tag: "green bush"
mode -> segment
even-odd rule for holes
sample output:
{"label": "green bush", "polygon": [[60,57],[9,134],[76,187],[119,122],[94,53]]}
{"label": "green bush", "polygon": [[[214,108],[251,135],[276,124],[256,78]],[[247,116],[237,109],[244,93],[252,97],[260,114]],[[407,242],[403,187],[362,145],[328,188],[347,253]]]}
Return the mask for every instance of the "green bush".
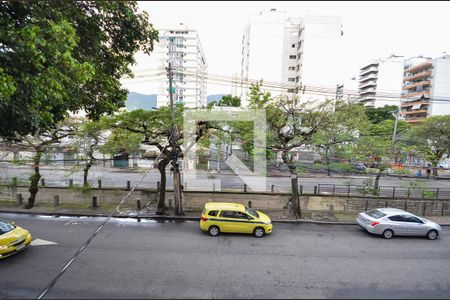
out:
{"label": "green bush", "polygon": [[362,186],[359,186],[356,190],[364,196],[368,194],[378,195],[379,190],[378,189],[374,187],[374,180],[371,178],[367,178],[362,182]]}

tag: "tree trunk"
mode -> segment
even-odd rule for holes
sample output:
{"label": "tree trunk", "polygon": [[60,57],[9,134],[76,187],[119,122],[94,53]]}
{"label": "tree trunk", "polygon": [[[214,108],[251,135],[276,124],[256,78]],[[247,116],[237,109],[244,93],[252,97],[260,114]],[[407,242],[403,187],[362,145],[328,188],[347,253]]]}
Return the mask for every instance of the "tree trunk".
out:
{"label": "tree trunk", "polygon": [[88,185],[88,181],[87,181],[89,169],[90,169],[92,165],[92,161],[90,159],[86,164],[84,169],[83,170],[83,184],[86,188]]}
{"label": "tree trunk", "polygon": [[433,168],[432,167],[432,172],[433,176],[438,176],[438,168],[437,166],[438,162],[432,162]]}
{"label": "tree trunk", "polygon": [[295,213],[300,219],[301,215],[300,200],[298,190],[298,179],[295,166],[293,164],[293,160],[289,155],[289,150],[285,149],[282,153],[282,159],[284,163],[288,166],[291,176],[291,191],[292,197],[291,199]]}
{"label": "tree trunk", "polygon": [[166,159],[161,160],[158,165],[158,169],[160,173],[160,186],[159,195],[156,215],[161,215],[165,213],[165,208],[166,210],[165,204],[166,184],[166,168],[171,159],[167,158],[164,158]]}
{"label": "tree trunk", "polygon": [[379,171],[378,172],[375,179],[374,185],[374,189],[377,190],[378,190],[379,184],[379,180],[381,176],[381,170]]}
{"label": "tree trunk", "polygon": [[39,181],[41,177],[39,170],[39,167],[42,154],[42,150],[40,149],[36,149],[36,153],[34,159],[33,157],[34,169],[34,174],[30,176],[31,183],[30,184],[29,193],[30,191],[30,196],[28,200],[28,204],[24,207],[30,209],[34,206],[34,205],[37,193],[38,193],[38,187]]}
{"label": "tree trunk", "polygon": [[327,176],[331,176],[330,164],[329,153],[328,147],[327,149],[326,147],[325,154],[326,158],[327,172]]}
{"label": "tree trunk", "polygon": [[93,163],[95,159],[93,155],[94,149],[93,150],[94,145],[91,145],[89,148],[87,155],[88,155],[89,159],[86,164],[84,169],[83,170],[84,174],[83,175],[83,184],[86,188],[88,185],[88,173],[93,164]]}

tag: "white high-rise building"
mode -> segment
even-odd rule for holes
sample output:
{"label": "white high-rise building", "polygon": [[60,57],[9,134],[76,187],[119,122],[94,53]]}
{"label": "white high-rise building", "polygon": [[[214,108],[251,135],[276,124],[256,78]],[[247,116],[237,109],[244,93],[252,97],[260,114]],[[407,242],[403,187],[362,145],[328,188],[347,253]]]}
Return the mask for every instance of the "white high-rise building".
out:
{"label": "white high-rise building", "polygon": [[[284,95],[291,96],[297,95],[302,100],[319,100],[327,97],[313,91],[317,87],[332,87],[336,93],[337,84],[341,82],[340,73],[340,55],[342,28],[342,17],[328,16],[307,16],[303,18],[292,18],[285,12],[272,9],[250,17],[248,24],[245,29],[242,41],[241,82],[241,91],[242,105],[247,106],[247,96],[249,89],[249,83],[262,82],[261,90],[271,92],[272,96]],[[304,92],[302,87],[306,87]]]}
{"label": "white high-rise building", "polygon": [[360,101],[366,105],[377,108],[387,105],[395,105],[399,106],[400,102],[400,97],[402,92],[403,72],[404,57],[402,56],[391,55],[387,58],[384,58],[373,60],[367,63],[360,69],[359,78],[359,91]]}
{"label": "white high-rise building", "polygon": [[335,99],[338,86],[342,81],[341,70],[341,47],[343,31],[342,30],[342,18],[338,16],[305,16],[301,22],[298,40],[298,52],[297,56],[298,60],[297,72],[297,76],[296,80],[299,85],[299,96],[302,101],[311,101],[329,99]]}
{"label": "white high-rise building", "polygon": [[[159,42],[155,47],[155,51],[157,58],[157,68],[163,70],[171,63],[173,74],[173,98],[174,102],[185,103],[185,106],[190,108],[206,106],[206,87],[207,89],[206,77],[207,63],[202,48],[199,37],[196,31],[180,24],[178,27],[167,29],[159,29]],[[164,77],[158,80],[157,87],[158,87],[157,104],[158,108],[162,106],[170,104],[169,91],[169,82],[168,77]]]}

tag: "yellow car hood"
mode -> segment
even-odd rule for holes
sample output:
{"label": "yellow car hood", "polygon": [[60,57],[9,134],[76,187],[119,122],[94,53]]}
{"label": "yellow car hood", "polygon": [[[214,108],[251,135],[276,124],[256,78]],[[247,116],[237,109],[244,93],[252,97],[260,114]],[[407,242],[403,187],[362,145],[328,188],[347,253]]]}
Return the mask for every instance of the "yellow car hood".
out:
{"label": "yellow car hood", "polygon": [[0,235],[0,245],[5,245],[9,243],[17,240],[21,238],[26,238],[28,234],[28,231],[22,228],[18,227],[16,227],[16,228],[9,232]]}
{"label": "yellow car hood", "polygon": [[260,220],[265,223],[271,223],[271,220],[269,216],[259,211],[258,210],[259,218]]}

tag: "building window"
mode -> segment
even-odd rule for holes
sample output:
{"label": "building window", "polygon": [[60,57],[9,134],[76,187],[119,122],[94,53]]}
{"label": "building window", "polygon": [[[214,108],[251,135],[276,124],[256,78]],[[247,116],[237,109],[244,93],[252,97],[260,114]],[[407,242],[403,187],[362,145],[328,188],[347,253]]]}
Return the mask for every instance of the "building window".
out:
{"label": "building window", "polygon": [[289,59],[296,59],[296,55],[291,55],[290,54]]}
{"label": "building window", "polygon": [[291,66],[287,69],[289,69],[289,71],[295,71],[296,67],[295,69],[295,66]]}
{"label": "building window", "polygon": [[295,78],[288,78],[288,81],[291,82],[295,82]]}
{"label": "building window", "polygon": [[288,91],[287,89],[288,93],[294,93],[297,91],[294,89],[288,89]]}

